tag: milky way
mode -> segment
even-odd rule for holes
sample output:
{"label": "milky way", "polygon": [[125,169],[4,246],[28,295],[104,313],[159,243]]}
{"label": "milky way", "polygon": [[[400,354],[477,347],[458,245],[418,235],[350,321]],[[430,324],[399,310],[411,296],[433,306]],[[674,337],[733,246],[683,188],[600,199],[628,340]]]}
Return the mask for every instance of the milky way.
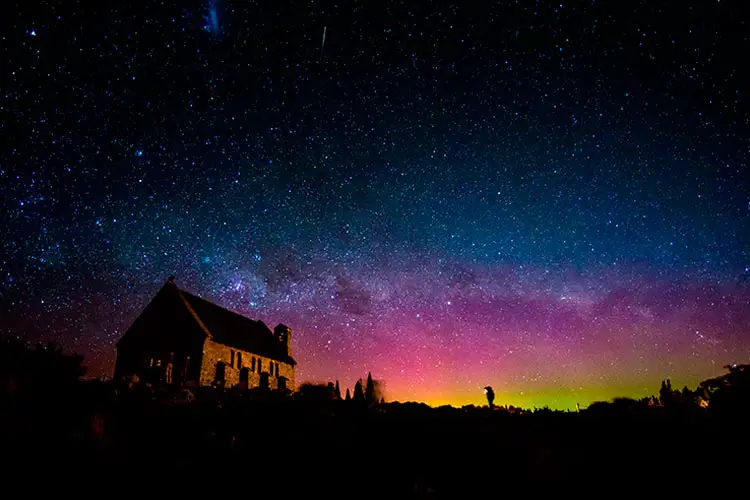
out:
{"label": "milky way", "polygon": [[484,385],[494,385],[498,403],[569,408],[599,399],[652,394],[665,376],[681,387],[721,372],[723,365],[750,359],[750,224],[748,68],[743,58],[750,48],[740,2],[392,2],[226,2],[94,2],[85,9],[73,2],[22,2],[10,10],[2,46],[2,108],[0,330],[29,340],[52,340],[84,354],[92,376],[111,374],[115,342],[171,273],[181,287],[251,317],[292,326],[299,381],[339,380],[347,387],[368,371],[385,381],[387,398],[453,404],[482,403]]}

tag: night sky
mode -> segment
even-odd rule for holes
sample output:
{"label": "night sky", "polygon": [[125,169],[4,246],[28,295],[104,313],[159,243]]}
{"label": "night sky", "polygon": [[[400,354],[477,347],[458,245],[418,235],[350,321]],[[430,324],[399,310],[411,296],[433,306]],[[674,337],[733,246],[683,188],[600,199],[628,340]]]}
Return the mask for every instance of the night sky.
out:
{"label": "night sky", "polygon": [[567,408],[617,396],[644,396],[657,392],[662,377],[681,388],[722,372],[722,365],[750,360],[750,70],[750,25],[741,1],[505,1],[501,2],[287,1],[62,1],[23,1],[5,9],[2,33],[2,146],[0,160],[0,330],[30,340],[54,341],[85,355],[91,376],[112,375],[115,342],[172,273],[180,287],[255,319],[291,325],[299,382],[338,380],[347,388],[368,371],[385,382],[387,399],[482,405],[482,386],[493,385],[499,404]]}

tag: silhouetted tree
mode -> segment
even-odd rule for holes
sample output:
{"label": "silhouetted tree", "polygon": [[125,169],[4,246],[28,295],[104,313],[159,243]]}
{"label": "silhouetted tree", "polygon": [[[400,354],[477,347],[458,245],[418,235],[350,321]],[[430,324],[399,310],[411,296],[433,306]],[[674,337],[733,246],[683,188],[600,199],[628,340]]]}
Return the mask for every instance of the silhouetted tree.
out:
{"label": "silhouetted tree", "polygon": [[355,385],[353,397],[354,402],[355,401],[365,401],[365,397],[363,392],[361,380],[358,380],[356,384]]}
{"label": "silhouetted tree", "polygon": [[336,400],[340,400],[341,399],[341,395],[339,382],[337,379],[335,383],[335,388],[334,397]]}
{"label": "silhouetted tree", "polygon": [[667,386],[667,384],[666,380],[662,380],[661,385],[659,391],[659,396],[661,404],[664,404],[667,399],[669,398],[669,394],[670,392]]}
{"label": "silhouetted tree", "polygon": [[681,393],[682,404],[686,407],[692,407],[696,406],[696,395],[685,385]]}
{"label": "silhouetted tree", "polygon": [[366,386],[364,395],[366,403],[369,405],[376,403],[375,396],[375,390],[373,381],[372,376],[369,371],[368,374]]}
{"label": "silhouetted tree", "polygon": [[735,364],[724,366],[729,371],[724,375],[701,382],[699,388],[707,397],[709,408],[712,411],[723,413],[734,413],[737,415],[743,415],[750,412],[750,365],[741,365]]}
{"label": "silhouetted tree", "polygon": [[350,391],[347,387],[346,392],[345,400],[347,401],[349,401],[351,400],[351,396]]}
{"label": "silhouetted tree", "polygon": [[662,380],[661,386],[659,392],[659,399],[662,406],[670,408],[675,406],[677,398],[676,396],[679,395],[679,392],[673,391],[670,379]]}

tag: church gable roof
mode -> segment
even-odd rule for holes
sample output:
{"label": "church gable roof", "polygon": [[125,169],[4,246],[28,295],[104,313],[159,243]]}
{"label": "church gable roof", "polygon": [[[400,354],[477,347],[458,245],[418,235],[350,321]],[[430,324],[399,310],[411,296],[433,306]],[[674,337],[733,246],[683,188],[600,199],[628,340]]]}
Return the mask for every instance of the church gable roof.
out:
{"label": "church gable roof", "polygon": [[296,364],[293,358],[287,355],[285,346],[274,337],[272,331],[263,321],[253,320],[183,290],[179,290],[197,317],[203,324],[213,340],[225,345],[287,363]]}
{"label": "church gable roof", "polygon": [[[273,332],[263,321],[251,319],[178,288],[171,277],[170,279],[120,340],[119,345],[133,328],[142,321],[152,322],[144,316],[152,318],[167,315],[170,319],[172,314],[178,314],[183,317],[179,311],[187,310],[190,320],[194,321],[205,336],[220,344],[279,361],[295,365],[296,361],[288,355],[286,346],[273,336]],[[175,310],[168,304],[174,304]]]}

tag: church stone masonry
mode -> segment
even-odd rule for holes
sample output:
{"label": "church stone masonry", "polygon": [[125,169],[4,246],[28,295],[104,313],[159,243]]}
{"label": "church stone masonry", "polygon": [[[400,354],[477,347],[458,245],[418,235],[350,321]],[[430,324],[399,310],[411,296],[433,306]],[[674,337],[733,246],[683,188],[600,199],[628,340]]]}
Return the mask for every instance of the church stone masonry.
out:
{"label": "church stone masonry", "polygon": [[252,320],[178,288],[171,276],[117,343],[115,379],[135,379],[157,385],[239,387],[245,388],[294,389],[296,362],[291,355],[291,328],[279,323],[272,332],[262,321]]}

